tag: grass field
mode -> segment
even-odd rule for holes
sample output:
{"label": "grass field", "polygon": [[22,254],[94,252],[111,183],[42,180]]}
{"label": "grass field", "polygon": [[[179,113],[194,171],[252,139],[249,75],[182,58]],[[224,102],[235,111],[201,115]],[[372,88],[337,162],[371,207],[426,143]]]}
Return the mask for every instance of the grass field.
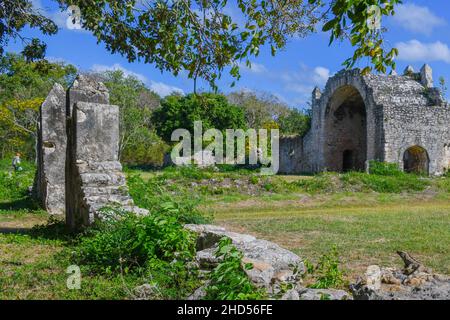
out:
{"label": "grass field", "polygon": [[411,199],[406,203],[385,203],[377,205],[351,204],[331,208],[327,206],[303,207],[295,202],[281,201],[273,203],[265,208],[260,208],[255,202],[250,206],[239,204],[223,206],[215,209],[215,218],[217,223],[239,232],[249,233],[277,243],[308,259],[316,260],[336,244],[349,279],[362,274],[367,266],[371,264],[392,265],[401,265],[395,250],[408,251],[427,265],[442,273],[450,273],[450,202],[442,200],[419,201]]}
{"label": "grass field", "polygon": [[[366,188],[380,188],[381,178],[376,178],[374,184],[364,176],[355,183],[355,176],[345,177],[278,176],[271,178],[261,178],[247,172],[211,173],[144,172],[130,171],[129,176],[138,175],[149,185],[134,197],[140,202],[148,190],[158,189],[161,194],[152,194],[152,197],[168,196],[181,202],[194,201],[202,213],[213,216],[213,223],[225,226],[232,230],[251,234],[275,242],[314,263],[333,246],[337,246],[346,280],[351,281],[363,273],[366,267],[371,264],[391,266],[401,264],[395,252],[399,250],[407,251],[437,272],[450,274],[450,178],[428,179],[407,177],[399,192],[391,180],[386,183],[389,192],[375,192]],[[55,228],[39,234],[31,230],[32,226],[45,224],[49,217],[46,213],[27,204],[27,196],[22,195],[20,200],[0,199],[0,298],[14,299],[59,298],[67,299],[126,298],[134,285],[139,285],[142,281],[131,275],[107,276],[84,274],[82,290],[69,291],[66,287],[68,257],[60,253],[71,249],[65,236]],[[345,184],[348,179],[353,179],[350,184]]]}

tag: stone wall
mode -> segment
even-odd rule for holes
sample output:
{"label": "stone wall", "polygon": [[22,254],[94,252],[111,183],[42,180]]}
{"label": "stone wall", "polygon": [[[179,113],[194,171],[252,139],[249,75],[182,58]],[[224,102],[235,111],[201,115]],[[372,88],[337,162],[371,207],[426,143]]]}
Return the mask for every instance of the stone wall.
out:
{"label": "stone wall", "polygon": [[[449,166],[450,124],[450,107],[443,99],[439,89],[433,87],[432,69],[426,64],[418,74],[409,66],[403,75],[361,75],[360,70],[341,71],[327,81],[323,94],[318,88],[314,89],[312,96],[312,123],[310,131],[297,145],[298,149],[292,150],[292,137],[280,139],[280,149],[283,154],[281,160],[284,173],[316,172],[326,170],[343,171],[346,161],[352,169],[362,170],[367,169],[368,161],[374,160],[398,163],[402,169],[404,154],[408,148],[415,146],[425,148],[429,159],[428,172],[433,175],[441,175]],[[291,154],[302,155],[291,159],[296,163],[289,164],[290,159],[286,155],[286,149]]]}
{"label": "stone wall", "polygon": [[303,141],[302,137],[298,136],[284,136],[280,138],[280,147],[279,154],[280,158],[279,163],[279,173],[288,174],[294,172],[303,172],[302,161],[304,160],[303,149]]}
{"label": "stone wall", "polygon": [[[35,185],[36,195],[46,209],[53,213],[66,213],[66,222],[70,227],[75,228],[91,224],[101,215],[99,209],[109,206],[118,206],[124,209],[141,214],[147,214],[146,210],[135,207],[133,201],[129,195],[121,165],[118,158],[119,142],[119,106],[109,105],[109,93],[104,85],[80,74],[66,93],[56,84],[41,108],[41,123],[39,127],[39,135],[38,170]],[[59,210],[54,210],[48,204],[57,203]],[[51,145],[45,141],[52,141]],[[48,145],[52,148],[50,153]]]}
{"label": "stone wall", "polygon": [[63,87],[56,83],[40,108],[40,114],[38,123],[37,156],[37,171],[34,186],[34,194],[41,206],[51,214],[63,214],[65,209],[65,155],[67,142],[66,135],[66,123],[65,119],[66,111],[66,95]]}

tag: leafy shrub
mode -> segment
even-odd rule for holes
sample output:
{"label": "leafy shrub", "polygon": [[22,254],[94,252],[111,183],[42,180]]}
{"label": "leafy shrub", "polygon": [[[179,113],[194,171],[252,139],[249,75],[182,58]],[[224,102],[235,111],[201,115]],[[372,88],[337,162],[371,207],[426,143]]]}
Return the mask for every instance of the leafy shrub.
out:
{"label": "leafy shrub", "polygon": [[259,177],[255,175],[251,175],[249,178],[249,182],[254,185],[257,185],[259,183],[260,179]]}
{"label": "leafy shrub", "polygon": [[0,202],[5,201],[15,201],[23,199],[29,197],[29,192],[28,188],[33,185],[34,173],[35,173],[34,166],[24,160],[21,165],[24,170],[15,172],[12,170],[10,162],[5,159],[0,162]]}
{"label": "leafy shrub", "polygon": [[180,222],[174,216],[156,215],[138,216],[134,214],[116,209],[108,208],[103,210],[104,219],[89,229],[79,238],[79,242],[75,249],[74,258],[79,265],[88,265],[90,269],[99,272],[112,272],[124,269],[128,270],[145,266],[149,261],[158,260],[169,262],[174,259],[185,261],[192,259],[195,249],[195,238],[193,234],[184,229]]}
{"label": "leafy shrub", "polygon": [[249,279],[244,271],[243,267],[248,270],[253,268],[252,264],[246,264],[242,266],[242,259],[243,255],[232,243],[231,239],[225,237],[220,240],[218,248],[215,255],[222,260],[214,270],[210,273],[210,283],[206,289],[207,294],[205,299],[210,300],[256,300],[265,298],[265,294],[261,289],[257,289]]}
{"label": "leafy shrub", "polygon": [[404,174],[399,168],[397,164],[396,163],[392,163],[382,162],[371,160],[373,161],[369,161],[369,173],[371,174],[385,176],[400,176]]}
{"label": "leafy shrub", "polygon": [[291,184],[299,188],[303,191],[310,193],[314,193],[331,192],[335,189],[332,180],[333,174],[327,173],[322,173],[309,179],[301,179],[291,183]]}
{"label": "leafy shrub", "polygon": [[438,189],[439,189],[445,192],[450,193],[450,176],[448,175],[444,177],[438,179],[436,184],[437,184]]}
{"label": "leafy shrub", "polygon": [[351,191],[372,191],[382,193],[398,193],[408,191],[423,191],[430,183],[428,180],[412,174],[401,173],[401,174],[394,176],[384,175],[373,175],[357,172],[349,172],[341,176],[341,180],[344,184],[344,188],[345,188]]}
{"label": "leafy shrub", "polygon": [[339,256],[338,251],[336,246],[333,246],[331,250],[320,258],[318,263],[314,266],[311,262],[306,262],[307,272],[315,278],[315,282],[308,287],[319,289],[334,288],[341,286],[344,282],[343,278],[343,274],[339,267]]}
{"label": "leafy shrub", "polygon": [[186,193],[175,199],[167,188],[165,183],[166,179],[165,175],[155,177],[146,181],[138,175],[130,175],[127,181],[129,188],[130,194],[133,198],[136,205],[149,210],[153,214],[163,215],[174,218],[181,223],[193,223],[197,224],[210,222],[211,217],[207,217],[201,214],[196,208],[198,201],[192,194]]}

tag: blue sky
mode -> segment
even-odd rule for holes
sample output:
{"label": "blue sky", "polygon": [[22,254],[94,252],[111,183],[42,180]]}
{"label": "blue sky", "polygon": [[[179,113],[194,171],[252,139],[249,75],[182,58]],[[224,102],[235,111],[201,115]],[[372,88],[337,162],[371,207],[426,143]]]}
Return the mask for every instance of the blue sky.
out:
{"label": "blue sky", "polygon": [[[269,50],[263,50],[258,58],[252,59],[252,69],[244,68],[241,71],[242,76],[234,88],[229,87],[233,79],[225,75],[219,83],[220,90],[226,93],[237,90],[265,91],[275,95],[292,107],[303,108],[307,106],[312,89],[316,86],[323,87],[329,76],[342,69],[341,63],[352,54],[353,50],[348,43],[338,43],[328,46],[329,35],[321,32],[304,39],[292,39],[283,51],[272,57]],[[402,72],[409,63],[417,70],[425,63],[431,64],[434,72],[435,86],[439,77],[443,75],[450,84],[450,3],[446,0],[415,0],[406,2],[397,9],[397,16],[384,19],[381,24],[388,28],[386,39],[390,45],[399,48],[400,54],[397,60],[397,72]],[[131,63],[118,54],[110,54],[102,44],[97,44],[96,40],[88,31],[67,29],[65,22],[67,15],[59,12],[54,0],[33,0],[34,4],[39,7],[61,27],[57,35],[49,37],[42,36],[39,32],[32,30],[25,30],[24,35],[29,37],[37,36],[47,43],[47,59],[60,60],[73,64],[82,70],[95,70],[122,69],[128,74],[133,74],[146,83],[149,87],[163,96],[175,91],[187,93],[193,91],[193,81],[183,75],[175,77],[168,73],[162,73],[152,65],[137,62]],[[11,42],[7,50],[20,52],[23,44]],[[204,90],[210,89],[203,83],[200,87]]]}

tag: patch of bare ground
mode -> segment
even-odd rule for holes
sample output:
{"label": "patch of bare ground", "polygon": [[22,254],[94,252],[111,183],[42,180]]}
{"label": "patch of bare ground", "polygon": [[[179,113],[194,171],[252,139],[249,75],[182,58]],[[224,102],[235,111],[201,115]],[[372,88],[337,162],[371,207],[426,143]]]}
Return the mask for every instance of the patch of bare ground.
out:
{"label": "patch of bare ground", "polygon": [[9,229],[9,231],[13,231],[15,229],[20,230],[24,230],[31,229],[33,226],[45,223],[48,219],[48,216],[42,215],[34,215],[30,214],[30,215],[19,216],[9,215],[4,215],[0,216],[0,233],[6,233]]}

